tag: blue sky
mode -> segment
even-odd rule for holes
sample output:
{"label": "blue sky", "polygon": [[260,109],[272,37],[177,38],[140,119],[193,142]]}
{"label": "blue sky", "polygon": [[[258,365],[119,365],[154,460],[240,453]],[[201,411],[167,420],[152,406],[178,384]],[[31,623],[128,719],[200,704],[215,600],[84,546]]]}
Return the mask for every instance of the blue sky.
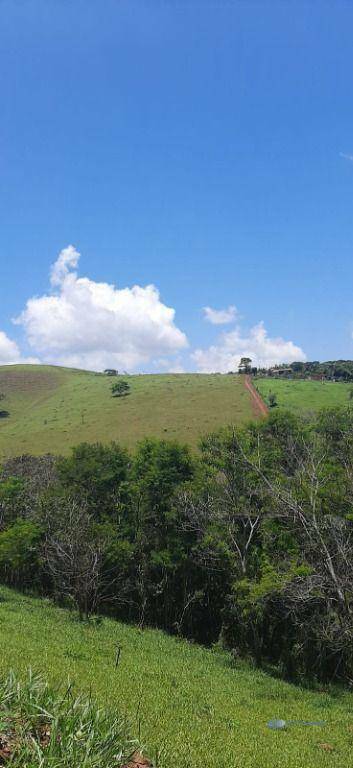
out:
{"label": "blue sky", "polygon": [[[109,361],[132,370],[226,369],[247,351],[258,361],[272,363],[296,353],[310,359],[353,358],[353,305],[353,101],[351,96],[353,4],[341,2],[196,2],[99,0],[3,0],[0,5],[0,212],[0,362],[37,359],[98,368]],[[50,267],[70,243],[82,256],[68,259],[63,283],[49,284]],[[209,322],[202,307],[224,310],[231,306],[238,308],[229,323]],[[100,291],[98,283],[115,284],[116,292]],[[90,320],[90,339],[85,338],[85,306]],[[160,293],[142,293],[152,283]],[[139,297],[131,291],[134,285],[141,286]]]}

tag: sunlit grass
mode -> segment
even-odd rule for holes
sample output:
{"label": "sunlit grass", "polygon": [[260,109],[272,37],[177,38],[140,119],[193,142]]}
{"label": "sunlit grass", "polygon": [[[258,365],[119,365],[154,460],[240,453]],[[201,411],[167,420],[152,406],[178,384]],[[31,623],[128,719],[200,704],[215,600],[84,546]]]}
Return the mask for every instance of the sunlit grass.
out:
{"label": "sunlit grass", "polygon": [[352,384],[339,382],[327,382],[299,380],[280,380],[273,378],[259,378],[254,382],[258,390],[267,403],[270,392],[275,393],[277,397],[277,405],[275,410],[280,409],[288,409],[297,413],[314,413],[324,408],[328,408],[338,406],[346,406],[351,402],[350,397],[350,392],[352,389]]}
{"label": "sunlit grass", "polygon": [[8,417],[0,420],[0,456],[9,456],[28,452],[34,454],[51,453],[67,453],[71,447],[82,441],[118,441],[130,448],[135,446],[137,441],[146,436],[180,440],[195,448],[201,435],[225,425],[242,423],[252,418],[251,400],[242,380],[236,376],[185,374],[172,374],[137,376],[129,376],[130,394],[123,398],[113,398],[111,392],[112,378],[93,373],[45,366],[0,366],[0,392],[6,395],[3,405],[9,413]]}
{"label": "sunlit grass", "polygon": [[30,670],[28,674],[23,680],[18,680],[12,671],[0,681],[0,764],[10,764],[14,768],[95,768],[119,768],[127,764],[138,745],[128,738],[128,724],[118,715],[108,712],[96,706],[91,696],[77,694],[72,685],[51,688],[41,677],[32,674]]}
{"label": "sunlit grass", "polygon": [[[159,631],[141,630],[104,619],[99,623],[82,624],[64,610],[53,607],[49,602],[24,597],[6,589],[1,589],[5,601],[0,603],[0,666],[5,675],[11,667],[19,676],[24,675],[29,666],[48,677],[51,683],[65,683],[68,679],[74,680],[79,690],[90,691],[101,705],[117,711],[132,722],[133,735],[140,738],[150,756],[156,758],[159,768],[298,768],[348,767],[352,765],[353,731],[352,695],[347,691],[323,691],[312,692],[277,680],[244,664],[233,665],[230,655],[220,650],[209,650],[166,635]],[[267,729],[267,722],[274,718],[293,720],[324,720],[327,724],[323,728],[293,726],[284,731],[275,732]],[[121,649],[119,665],[115,667],[117,646]]]}

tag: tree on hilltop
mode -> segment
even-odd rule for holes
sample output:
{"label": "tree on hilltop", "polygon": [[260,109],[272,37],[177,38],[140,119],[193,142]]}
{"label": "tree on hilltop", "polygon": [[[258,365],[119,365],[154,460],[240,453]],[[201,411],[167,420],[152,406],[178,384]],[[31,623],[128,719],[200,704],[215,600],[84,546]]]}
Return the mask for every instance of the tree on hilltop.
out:
{"label": "tree on hilltop", "polygon": [[242,357],[239,364],[238,372],[241,374],[246,374],[251,373],[251,367],[252,359],[248,357]]}

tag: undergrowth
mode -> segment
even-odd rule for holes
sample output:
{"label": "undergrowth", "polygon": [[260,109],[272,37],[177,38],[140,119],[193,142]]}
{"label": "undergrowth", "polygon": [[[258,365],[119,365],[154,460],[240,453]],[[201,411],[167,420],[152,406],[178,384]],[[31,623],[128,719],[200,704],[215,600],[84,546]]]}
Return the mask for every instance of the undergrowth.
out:
{"label": "undergrowth", "polygon": [[52,688],[39,676],[29,673],[27,679],[23,682],[18,681],[12,672],[5,678],[0,680],[0,764],[10,764],[12,768],[82,768],[117,768],[133,764],[133,756],[136,752],[137,746],[128,736],[128,724],[124,719],[98,707],[90,696],[76,694],[74,689],[70,684],[66,689]]}

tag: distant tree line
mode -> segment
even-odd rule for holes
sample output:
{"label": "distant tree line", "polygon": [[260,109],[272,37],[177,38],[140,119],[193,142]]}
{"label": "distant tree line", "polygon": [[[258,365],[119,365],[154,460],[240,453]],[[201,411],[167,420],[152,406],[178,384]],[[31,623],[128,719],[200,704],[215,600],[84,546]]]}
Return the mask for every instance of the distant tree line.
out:
{"label": "distant tree line", "polygon": [[0,477],[0,579],[10,585],[42,594],[79,611],[82,619],[99,612],[144,626],[151,625],[207,644],[219,642],[258,665],[271,665],[292,680],[312,676],[324,680],[353,680],[353,409],[325,411],[311,421],[287,413],[273,412],[267,420],[241,429],[228,428],[203,438],[197,457],[179,443],[145,438],[132,454],[117,444],[80,444],[65,458],[23,456],[4,463]]}
{"label": "distant tree line", "polygon": [[[294,378],[305,378],[316,377],[329,380],[342,381],[353,381],[353,360],[338,360],[322,362],[318,361],[304,362],[298,361],[289,364],[277,365],[269,371],[279,371],[283,370],[288,371],[290,370]],[[260,375],[269,373],[268,369],[264,368],[260,368],[256,371]]]}
{"label": "distant tree line", "polygon": [[317,361],[303,363],[301,362],[295,362],[291,364],[291,366],[294,372],[299,373],[305,376],[316,375],[337,380],[353,381],[353,360],[338,360],[336,361],[321,362]]}

